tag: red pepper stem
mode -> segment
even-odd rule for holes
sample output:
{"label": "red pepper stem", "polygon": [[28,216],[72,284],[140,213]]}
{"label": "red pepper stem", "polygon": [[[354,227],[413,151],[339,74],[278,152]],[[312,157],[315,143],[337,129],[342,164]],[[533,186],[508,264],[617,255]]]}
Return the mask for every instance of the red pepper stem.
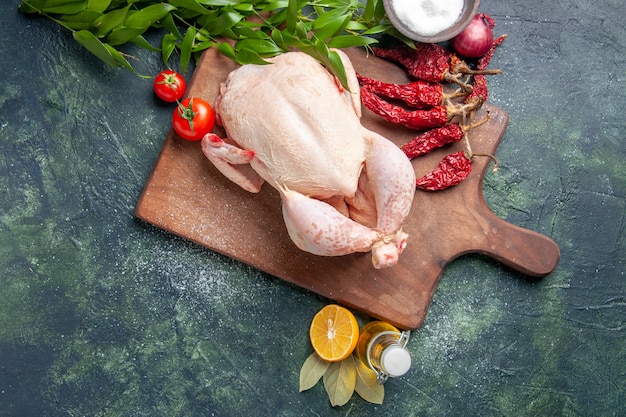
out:
{"label": "red pepper stem", "polygon": [[494,163],[493,172],[497,171],[499,168],[499,161],[494,155],[485,153],[472,153],[468,159],[472,159],[477,156],[481,156],[490,158]]}
{"label": "red pepper stem", "polygon": [[442,95],[444,100],[448,99],[452,99],[462,97],[466,97],[469,93],[469,91],[467,91],[462,88],[461,89],[457,89],[449,93],[443,93]]}
{"label": "red pepper stem", "polygon": [[451,119],[455,116],[460,116],[464,118],[464,119],[470,114],[474,111],[479,109],[483,103],[482,101],[474,101],[466,103],[461,105],[450,102],[446,103],[446,109],[448,114],[448,118]]}
{"label": "red pepper stem", "polygon": [[443,76],[443,80],[451,83],[455,83],[460,86],[461,89],[468,94],[472,92],[473,86],[469,82],[462,79],[466,74],[462,73],[457,73],[459,72],[453,74],[448,72]]}
{"label": "red pepper stem", "polygon": [[463,151],[467,159],[471,161],[473,153],[472,151],[468,133],[465,131],[463,137],[464,151]]}
{"label": "red pepper stem", "polygon": [[486,116],[482,119],[476,122],[469,124],[464,124],[460,126],[463,131],[466,132],[479,126],[487,122],[490,118],[490,112],[488,109],[487,112]]}
{"label": "red pepper stem", "polygon": [[460,61],[453,67],[453,73],[467,74],[478,75],[476,74],[483,75],[494,75],[501,74],[504,72],[500,69],[478,69],[474,70],[469,67],[466,62]]}

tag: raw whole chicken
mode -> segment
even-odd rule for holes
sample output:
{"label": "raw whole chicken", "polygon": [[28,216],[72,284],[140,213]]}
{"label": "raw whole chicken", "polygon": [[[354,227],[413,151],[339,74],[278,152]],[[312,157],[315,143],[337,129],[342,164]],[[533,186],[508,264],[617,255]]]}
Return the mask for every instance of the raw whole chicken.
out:
{"label": "raw whole chicken", "polygon": [[245,65],[231,72],[221,87],[215,106],[219,122],[224,128],[228,137],[223,139],[212,133],[202,138],[203,153],[226,177],[250,192],[258,192],[263,182],[267,182],[280,193],[284,220],[290,237],[299,248],[317,255],[332,256],[371,251],[374,268],[394,266],[406,245],[407,234],[401,228],[409,213],[415,192],[415,175],[410,161],[396,145],[380,135],[365,128],[360,124],[361,110],[358,81],[351,63],[344,53],[338,50],[349,78],[349,91],[342,88],[338,82],[322,65],[305,53],[288,52],[271,59],[270,65]]}

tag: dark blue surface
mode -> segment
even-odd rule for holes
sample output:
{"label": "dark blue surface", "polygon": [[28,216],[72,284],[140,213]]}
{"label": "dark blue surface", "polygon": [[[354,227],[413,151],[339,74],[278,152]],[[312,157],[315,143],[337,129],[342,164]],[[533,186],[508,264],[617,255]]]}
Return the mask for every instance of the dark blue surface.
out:
{"label": "dark blue surface", "polygon": [[[497,19],[496,33],[509,35],[491,63],[505,74],[492,78],[490,102],[510,113],[510,123],[497,153],[502,168],[485,179],[484,197],[495,213],[513,223],[551,236],[563,252],[557,271],[542,280],[531,280],[480,256],[465,256],[447,267],[423,327],[414,332],[409,346],[415,365],[405,377],[387,382],[384,405],[374,406],[355,396],[345,407],[332,409],[321,384],[303,393],[298,393],[298,370],[312,349],[307,338],[310,320],[327,300],[137,221],[132,212],[168,131],[171,108],[154,99],[150,82],[125,71],[106,67],[75,43],[69,33],[48,20],[27,18],[17,11],[18,0],[10,0],[0,18],[0,43],[3,49],[0,109],[0,416],[174,416],[307,416],[345,415],[350,416],[617,416],[626,414],[625,278],[626,148],[626,34],[622,1],[595,2],[483,1],[479,9]],[[153,74],[161,69],[160,55],[130,49],[141,60],[136,66],[141,73]]]}

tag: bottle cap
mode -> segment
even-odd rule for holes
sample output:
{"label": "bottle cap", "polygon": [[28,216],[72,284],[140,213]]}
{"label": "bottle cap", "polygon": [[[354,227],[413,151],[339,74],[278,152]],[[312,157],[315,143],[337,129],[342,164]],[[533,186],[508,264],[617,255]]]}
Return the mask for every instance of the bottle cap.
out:
{"label": "bottle cap", "polygon": [[398,345],[392,345],[383,350],[381,357],[380,363],[385,372],[392,377],[398,377],[404,375],[411,368],[411,357],[409,351]]}

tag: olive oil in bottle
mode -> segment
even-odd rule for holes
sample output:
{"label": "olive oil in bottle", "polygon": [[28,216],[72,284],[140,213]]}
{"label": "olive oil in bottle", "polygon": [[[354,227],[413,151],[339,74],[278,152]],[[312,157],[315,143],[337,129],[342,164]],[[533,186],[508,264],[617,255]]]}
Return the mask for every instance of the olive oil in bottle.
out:
{"label": "olive oil in bottle", "polygon": [[356,355],[358,359],[375,372],[379,381],[383,384],[390,377],[399,377],[405,374],[409,369],[411,365],[411,357],[409,351],[405,348],[411,332],[406,331],[401,331],[392,325],[382,321],[373,321],[363,326],[360,331],[360,335],[356,350]]}

